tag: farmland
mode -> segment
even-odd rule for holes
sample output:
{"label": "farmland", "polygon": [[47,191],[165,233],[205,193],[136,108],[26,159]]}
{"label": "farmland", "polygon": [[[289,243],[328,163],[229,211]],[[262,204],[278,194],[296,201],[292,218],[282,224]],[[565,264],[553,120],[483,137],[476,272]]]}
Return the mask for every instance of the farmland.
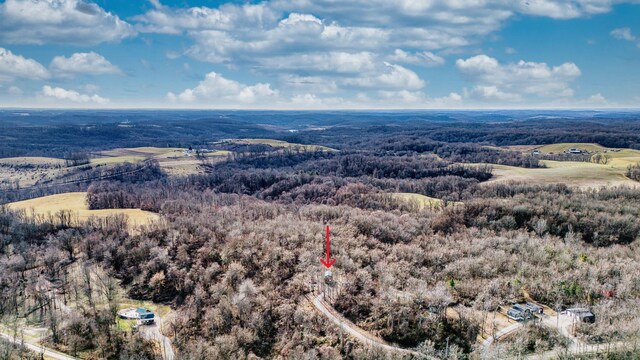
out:
{"label": "farmland", "polygon": [[638,186],[637,182],[630,179],[625,176],[628,166],[640,163],[640,151],[631,149],[621,149],[607,148],[596,144],[586,143],[562,143],[550,145],[509,148],[525,152],[536,150],[543,155],[552,153],[557,154],[565,153],[570,149],[578,149],[588,153],[590,161],[565,161],[541,160],[544,168],[531,169],[502,165],[493,165],[495,178],[489,182],[507,182],[512,181],[543,185],[548,184],[561,183],[586,188],[614,187],[619,186]]}
{"label": "farmland", "polygon": [[137,209],[119,209],[89,210],[86,201],[86,193],[82,192],[73,192],[47,196],[8,204],[7,205],[9,209],[23,211],[29,216],[38,219],[43,220],[53,216],[54,218],[61,211],[69,211],[76,223],[85,221],[92,218],[104,219],[111,216],[122,215],[127,217],[130,226],[146,225],[152,222],[159,220],[159,215],[154,213]]}

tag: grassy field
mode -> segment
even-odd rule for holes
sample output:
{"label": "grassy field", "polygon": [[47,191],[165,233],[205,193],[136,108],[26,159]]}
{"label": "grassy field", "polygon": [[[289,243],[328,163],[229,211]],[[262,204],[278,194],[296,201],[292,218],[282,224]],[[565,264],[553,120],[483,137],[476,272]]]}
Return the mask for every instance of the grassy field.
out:
{"label": "grassy field", "polygon": [[513,181],[524,182],[534,184],[544,184],[563,183],[569,185],[574,185],[583,188],[592,188],[609,187],[625,185],[630,186],[639,186],[640,184],[632,180],[628,179],[625,175],[626,167],[599,164],[584,162],[577,162],[543,161],[547,168],[539,168],[533,169],[502,165],[492,165],[494,177],[487,183]]}
{"label": "grassy field", "polygon": [[61,210],[66,210],[71,211],[78,221],[83,221],[92,217],[101,218],[119,214],[127,216],[132,227],[139,225],[145,225],[153,221],[159,220],[160,216],[154,213],[137,209],[115,209],[89,210],[86,203],[86,193],[82,192],[72,192],[42,197],[8,204],[9,209],[20,210],[24,210],[29,215],[43,217],[55,214]]}
{"label": "grassy field", "polygon": [[[121,148],[99,152],[96,157],[91,160],[91,164],[114,164],[128,162],[134,163],[149,159],[156,159],[162,169],[170,175],[178,176],[202,173],[200,166],[201,162],[192,154],[187,154],[183,148],[138,147],[140,148]],[[221,150],[203,154],[208,161],[214,161],[223,159],[231,153],[228,151]]]}
{"label": "grassy field", "polygon": [[[408,203],[416,204],[420,208],[440,208],[444,205],[444,201],[440,199],[429,197],[421,194],[413,193],[391,193],[390,195],[394,198],[398,200],[404,201]],[[454,206],[458,206],[463,205],[462,201],[449,203]]]}
{"label": "grassy field", "polygon": [[240,144],[263,144],[281,148],[298,149],[305,151],[338,151],[328,147],[317,145],[306,145],[293,143],[289,143],[285,141],[269,139],[239,139],[237,140],[233,140],[232,142]]}
{"label": "grassy field", "polygon": [[58,166],[65,166],[65,160],[63,159],[47,157],[14,157],[10,158],[0,158],[0,164],[5,165],[32,165],[39,166],[37,165]]}
{"label": "grassy field", "polygon": [[[553,153],[564,153],[573,147],[590,153],[592,162],[565,161],[555,161],[545,160],[541,161],[547,168],[531,169],[501,165],[492,165],[494,177],[487,183],[515,181],[537,184],[545,184],[562,183],[583,188],[594,188],[620,186],[640,186],[640,184],[624,176],[629,165],[640,163],[640,150],[607,148],[595,143],[559,143],[540,146],[529,145],[505,147],[504,148],[527,153],[535,149],[544,154]],[[595,163],[596,157],[601,157],[600,163]],[[601,160],[606,157],[606,161]]]}
{"label": "grassy field", "polygon": [[562,153],[567,151],[572,148],[575,148],[583,151],[592,152],[603,152],[609,149],[598,144],[592,143],[560,143],[556,144],[551,144],[538,147],[534,148],[543,153]]}
{"label": "grassy field", "polygon": [[13,183],[18,181],[21,187],[31,186],[39,182],[49,180],[66,173],[70,170],[65,167],[65,162],[63,159],[44,157],[13,157],[11,158],[0,158],[0,183]]}

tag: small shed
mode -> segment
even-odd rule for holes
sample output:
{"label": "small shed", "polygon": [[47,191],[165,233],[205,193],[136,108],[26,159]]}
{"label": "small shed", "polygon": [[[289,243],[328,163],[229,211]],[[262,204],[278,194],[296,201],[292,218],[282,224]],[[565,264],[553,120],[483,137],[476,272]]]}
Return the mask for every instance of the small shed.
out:
{"label": "small shed", "polygon": [[589,309],[583,308],[574,308],[566,310],[568,311],[565,312],[570,316],[582,322],[589,323],[594,323],[595,321],[595,316]]}

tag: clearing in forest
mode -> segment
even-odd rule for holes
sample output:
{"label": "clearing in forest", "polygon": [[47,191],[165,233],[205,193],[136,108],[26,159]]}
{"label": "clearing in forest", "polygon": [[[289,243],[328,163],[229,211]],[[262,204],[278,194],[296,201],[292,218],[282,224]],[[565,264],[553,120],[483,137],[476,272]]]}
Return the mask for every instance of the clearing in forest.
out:
{"label": "clearing in forest", "polygon": [[[170,175],[187,175],[201,172],[199,167],[202,161],[196,158],[195,151],[188,151],[184,148],[137,147],[139,148],[121,148],[98,152],[96,157],[91,160],[91,164],[115,164],[129,162],[135,163],[149,159],[153,159],[158,160],[160,167]],[[222,150],[216,151],[206,152],[201,155],[209,162],[224,159],[231,152]]]}
{"label": "clearing in forest", "polygon": [[559,183],[586,188],[590,188],[611,187],[624,185],[629,186],[639,186],[640,184],[630,179],[625,176],[626,168],[614,167],[615,166],[583,162],[553,161],[543,161],[547,168],[525,168],[503,165],[492,165],[494,177],[486,183],[505,182],[513,181],[544,185],[549,184]]}
{"label": "clearing in forest", "polygon": [[[420,209],[427,208],[441,208],[445,205],[445,201],[435,198],[416,193],[402,193],[391,193],[392,198],[402,201],[407,203],[414,204]],[[461,202],[448,202],[447,205],[461,206],[464,204]]]}
{"label": "clearing in forest", "polygon": [[54,216],[61,211],[70,211],[75,218],[79,221],[84,221],[92,217],[99,218],[105,218],[115,215],[124,215],[128,217],[129,225],[133,227],[139,225],[145,225],[155,221],[159,220],[160,216],[155,213],[138,209],[111,209],[89,210],[86,201],[86,192],[72,192],[41,197],[7,204],[8,208],[15,210],[24,210],[27,215],[43,218],[50,216]]}
{"label": "clearing in forest", "polygon": [[7,184],[15,184],[16,182],[22,187],[28,187],[40,182],[51,180],[68,172],[70,170],[65,165],[65,160],[56,158],[42,157],[14,157],[10,158],[0,158],[0,185]]}
{"label": "clearing in forest", "polygon": [[[591,162],[579,161],[563,161],[541,160],[546,168],[525,168],[503,165],[492,165],[494,177],[486,183],[515,181],[541,185],[559,183],[576,186],[583,188],[593,188],[623,186],[640,186],[638,182],[629,179],[626,175],[628,166],[640,163],[640,150],[607,148],[597,144],[589,143],[561,143],[541,146],[520,147],[521,151],[528,153],[536,149],[543,155],[552,154],[562,154],[572,149],[577,149],[590,155]],[[512,147],[506,147],[512,150],[517,150]]]}
{"label": "clearing in forest", "polygon": [[534,148],[545,154],[549,153],[553,153],[557,154],[566,152],[572,149],[577,149],[591,153],[600,152],[611,150],[598,144],[594,143],[558,143],[556,144],[550,144],[541,146]]}
{"label": "clearing in forest", "polygon": [[318,145],[307,145],[294,143],[290,143],[285,141],[270,139],[239,139],[235,140],[231,140],[230,142],[240,144],[262,144],[267,145],[278,148],[286,148],[294,150],[311,151],[328,151],[326,152],[338,151],[335,149],[324,146]]}

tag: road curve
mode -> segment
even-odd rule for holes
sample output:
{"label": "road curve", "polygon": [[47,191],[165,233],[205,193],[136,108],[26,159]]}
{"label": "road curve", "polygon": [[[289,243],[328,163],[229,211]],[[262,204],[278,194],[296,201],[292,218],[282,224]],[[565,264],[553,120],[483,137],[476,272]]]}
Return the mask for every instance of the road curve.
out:
{"label": "road curve", "polygon": [[162,318],[155,313],[155,321],[153,325],[141,325],[139,328],[140,335],[149,340],[155,340],[160,344],[163,360],[175,360],[175,355],[174,351],[172,347],[171,340],[167,337],[161,332],[162,324]]}
{"label": "road curve", "polygon": [[79,360],[79,358],[73,357],[44,347],[35,343],[25,342],[10,335],[2,332],[0,332],[0,337],[5,339],[14,344],[22,345],[29,350],[37,353],[42,354],[47,357],[57,360]]}
{"label": "road curve", "polygon": [[393,346],[378,338],[368,333],[351,322],[340,314],[330,305],[323,300],[322,294],[312,298],[309,296],[308,298],[315,308],[327,318],[357,340],[365,344],[371,345],[378,348],[393,352],[414,356],[420,358],[430,358],[427,355],[414,351]]}
{"label": "road curve", "polygon": [[490,336],[482,342],[482,345],[481,345],[483,349],[487,349],[493,344],[494,340],[499,340],[500,338],[510,334],[518,330],[523,327],[523,323],[515,323],[499,331],[494,335],[496,336]]}

